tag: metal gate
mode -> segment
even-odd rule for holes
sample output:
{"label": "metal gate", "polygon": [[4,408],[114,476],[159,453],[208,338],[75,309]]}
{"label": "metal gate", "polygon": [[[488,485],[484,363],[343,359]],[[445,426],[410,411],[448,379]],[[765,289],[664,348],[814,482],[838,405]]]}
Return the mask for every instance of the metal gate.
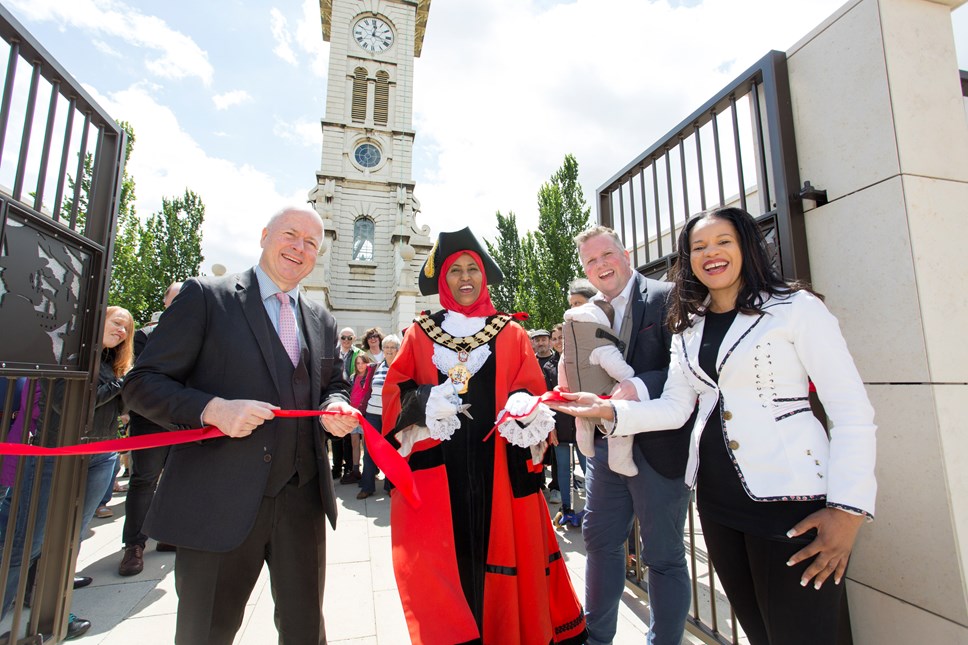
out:
{"label": "metal gate", "polygon": [[[90,433],[122,173],[125,138],[123,130],[7,11],[0,5],[0,55],[6,50],[7,63],[0,103],[0,403],[0,441],[18,441],[60,447],[93,438]],[[3,457],[1,468],[6,471],[7,485],[0,488],[0,516],[8,519],[0,528],[3,538],[0,562],[0,606],[4,612],[2,645],[64,640],[79,539],[80,515],[88,457],[44,458]],[[42,538],[42,551],[32,585],[28,586],[31,543]]]}
{"label": "metal gate", "polygon": [[[738,206],[754,215],[762,228],[779,268],[786,279],[810,280],[802,201],[809,198],[821,205],[827,201],[824,192],[800,183],[785,53],[771,51],[598,189],[599,222],[616,230],[631,253],[636,270],[649,277],[664,280],[676,256],[676,235],[691,215],[715,206]],[[695,521],[694,504],[690,504],[686,539],[693,586],[693,605],[688,630],[710,643],[737,643],[741,632],[725,597],[717,588],[716,574],[707,556],[699,527]],[[639,552],[638,528],[635,524],[635,553],[630,553],[629,579],[635,588],[646,595],[646,574]]]}

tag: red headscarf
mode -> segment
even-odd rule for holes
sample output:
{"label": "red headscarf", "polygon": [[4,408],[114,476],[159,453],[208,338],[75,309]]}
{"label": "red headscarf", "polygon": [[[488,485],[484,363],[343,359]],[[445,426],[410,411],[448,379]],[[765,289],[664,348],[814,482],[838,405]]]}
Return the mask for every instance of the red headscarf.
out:
{"label": "red headscarf", "polygon": [[[495,315],[497,311],[492,304],[487,286],[487,279],[480,256],[472,250],[461,250],[452,254],[443,262],[438,279],[438,291],[441,304],[445,309],[457,312],[469,317],[483,317]],[[480,270],[481,280],[481,289],[478,299],[470,305],[461,305],[456,301],[446,280],[446,276],[449,269],[458,258],[465,254],[469,255],[476,263]]]}

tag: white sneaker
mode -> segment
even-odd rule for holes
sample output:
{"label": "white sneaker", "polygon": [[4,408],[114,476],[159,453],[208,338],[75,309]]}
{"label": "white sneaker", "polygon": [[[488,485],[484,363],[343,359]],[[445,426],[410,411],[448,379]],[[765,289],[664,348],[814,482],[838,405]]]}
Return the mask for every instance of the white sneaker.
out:
{"label": "white sneaker", "polygon": [[561,504],[561,495],[559,490],[554,490],[554,489],[550,491],[549,500],[549,504]]}

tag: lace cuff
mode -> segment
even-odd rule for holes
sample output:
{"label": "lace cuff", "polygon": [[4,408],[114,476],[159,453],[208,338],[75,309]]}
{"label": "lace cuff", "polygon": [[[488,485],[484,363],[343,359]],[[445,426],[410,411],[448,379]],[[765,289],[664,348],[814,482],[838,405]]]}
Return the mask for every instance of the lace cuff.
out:
{"label": "lace cuff", "polygon": [[444,441],[449,440],[460,426],[460,421],[457,416],[449,416],[442,418],[428,418],[426,419],[430,437],[437,440]]}
{"label": "lace cuff", "polygon": [[498,431],[510,444],[523,448],[528,448],[545,440],[549,434],[555,427],[554,414],[546,404],[539,404],[535,410],[536,416],[531,422],[522,425],[521,421],[510,418],[498,426]]}

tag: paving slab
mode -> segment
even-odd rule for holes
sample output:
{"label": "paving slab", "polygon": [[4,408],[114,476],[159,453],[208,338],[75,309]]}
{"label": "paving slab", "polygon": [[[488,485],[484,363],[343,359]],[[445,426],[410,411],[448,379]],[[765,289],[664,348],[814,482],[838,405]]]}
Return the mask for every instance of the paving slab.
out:
{"label": "paving slab", "polygon": [[[389,520],[389,497],[382,490],[382,480],[377,480],[377,494],[364,500],[355,499],[359,489],[356,485],[335,485],[340,507],[337,531],[327,531],[327,577],[324,607],[330,645],[402,645],[410,642],[392,568]],[[125,578],[116,573],[121,557],[121,534],[123,523],[123,495],[116,495],[109,506],[116,512],[113,518],[94,520],[79,553],[78,573],[94,577],[94,584],[74,592],[73,612],[92,621],[92,629],[83,637],[71,642],[83,645],[166,645],[173,642],[177,601],[174,585],[174,553],[157,552],[154,541],[149,541],[145,554],[145,570],[139,575]],[[250,598],[235,645],[263,645],[278,642],[273,617],[274,606],[267,569],[263,570]],[[623,596],[615,645],[644,644],[648,623],[648,604],[628,589]],[[556,531],[572,581],[579,596],[583,596],[585,559],[584,543],[579,528]],[[575,505],[581,507],[583,494],[576,494]],[[683,643],[700,643],[688,635]],[[550,516],[559,509],[552,505]]]}

